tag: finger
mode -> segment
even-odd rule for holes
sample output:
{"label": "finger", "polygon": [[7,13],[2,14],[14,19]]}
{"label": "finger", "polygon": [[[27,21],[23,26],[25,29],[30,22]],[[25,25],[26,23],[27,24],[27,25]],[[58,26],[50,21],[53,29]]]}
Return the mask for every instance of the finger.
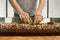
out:
{"label": "finger", "polygon": [[43,19],[43,16],[41,16],[38,20],[40,23]]}
{"label": "finger", "polygon": [[34,24],[38,24],[39,23],[38,19],[36,19],[36,23]]}
{"label": "finger", "polygon": [[35,19],[34,24],[37,24],[38,20],[38,16],[35,16]]}
{"label": "finger", "polygon": [[23,18],[25,23],[27,23],[27,20],[25,16],[24,18]]}
{"label": "finger", "polygon": [[32,24],[31,23],[29,19],[29,17],[27,20],[28,24]]}
{"label": "finger", "polygon": [[26,17],[25,15],[26,23],[29,23],[29,19],[27,15]]}
{"label": "finger", "polygon": [[32,24],[32,20],[30,17],[28,18],[27,19],[28,24]]}
{"label": "finger", "polygon": [[34,24],[35,24],[39,23],[38,16],[35,16],[35,19]]}
{"label": "finger", "polygon": [[36,23],[36,19],[34,22],[34,26]]}
{"label": "finger", "polygon": [[27,23],[26,20],[27,19],[24,19],[24,23]]}
{"label": "finger", "polygon": [[42,18],[37,18],[36,20],[36,24],[37,24],[42,21]]}
{"label": "finger", "polygon": [[30,22],[31,25],[33,22],[31,18],[29,18]]}
{"label": "finger", "polygon": [[36,18],[34,21],[34,24],[36,24]]}

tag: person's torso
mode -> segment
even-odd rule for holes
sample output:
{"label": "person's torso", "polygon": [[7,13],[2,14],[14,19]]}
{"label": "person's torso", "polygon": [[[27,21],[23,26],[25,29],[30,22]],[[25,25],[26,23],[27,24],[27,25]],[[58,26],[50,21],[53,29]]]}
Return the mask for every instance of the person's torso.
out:
{"label": "person's torso", "polygon": [[26,12],[28,12],[30,16],[33,16],[35,13],[37,6],[37,0],[16,0],[22,9]]}

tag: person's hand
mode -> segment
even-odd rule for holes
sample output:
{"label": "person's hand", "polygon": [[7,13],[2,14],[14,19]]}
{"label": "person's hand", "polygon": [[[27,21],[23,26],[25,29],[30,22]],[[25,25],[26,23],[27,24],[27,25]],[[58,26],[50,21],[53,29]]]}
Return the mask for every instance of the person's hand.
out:
{"label": "person's hand", "polygon": [[28,13],[24,12],[18,15],[20,16],[20,17],[25,23],[32,24],[32,22],[33,22]]}
{"label": "person's hand", "polygon": [[34,17],[34,24],[37,24],[43,20],[43,16],[40,14],[43,12],[39,12],[37,11]]}

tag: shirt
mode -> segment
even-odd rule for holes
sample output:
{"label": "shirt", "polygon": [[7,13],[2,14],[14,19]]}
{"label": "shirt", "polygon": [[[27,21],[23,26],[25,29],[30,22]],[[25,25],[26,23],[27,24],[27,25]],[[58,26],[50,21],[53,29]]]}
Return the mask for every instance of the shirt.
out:
{"label": "shirt", "polygon": [[23,10],[24,11],[28,13],[29,13],[30,16],[33,16],[35,14],[37,6],[37,0],[16,0],[20,6]]}

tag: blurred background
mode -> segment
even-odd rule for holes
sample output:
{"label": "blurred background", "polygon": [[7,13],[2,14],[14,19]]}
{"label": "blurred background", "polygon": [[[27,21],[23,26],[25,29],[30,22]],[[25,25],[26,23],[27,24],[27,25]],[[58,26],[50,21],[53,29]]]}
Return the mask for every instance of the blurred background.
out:
{"label": "blurred background", "polygon": [[[40,23],[46,23],[51,21],[54,22],[60,22],[60,0],[46,0],[46,3],[43,10],[42,14],[44,18],[44,20]],[[18,18],[14,18],[14,9],[13,8],[9,2],[9,0],[0,0],[0,22],[6,22],[7,24],[7,22],[11,23],[12,21],[12,19],[13,17],[15,21],[13,22],[18,22],[15,20],[20,20]],[[38,1],[37,5],[39,2],[39,0]]]}

